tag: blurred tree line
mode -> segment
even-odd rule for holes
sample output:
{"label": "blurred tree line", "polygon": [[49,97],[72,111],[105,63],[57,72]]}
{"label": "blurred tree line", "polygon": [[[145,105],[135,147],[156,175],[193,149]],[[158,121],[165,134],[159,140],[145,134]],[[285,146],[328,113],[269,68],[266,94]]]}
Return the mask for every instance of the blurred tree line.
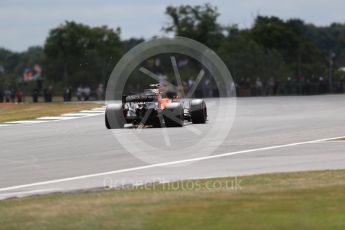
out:
{"label": "blurred tree line", "polygon": [[120,39],[120,29],[113,30],[105,26],[92,28],[86,25],[80,24],[73,22],[67,22],[57,28],[51,30],[44,46],[44,53],[46,57],[45,69],[47,77],[56,82],[62,82],[66,85],[71,86],[76,86],[83,83],[91,85],[95,85],[100,82],[105,83],[111,71],[123,52],[123,45]]}
{"label": "blurred tree line", "polygon": [[[174,6],[167,6],[165,13],[169,20],[168,24],[162,28],[166,33],[195,39],[216,51],[228,66],[236,82],[247,81],[254,81],[259,78],[263,80],[273,79],[278,82],[288,79],[302,78],[317,79],[321,77],[327,79],[331,76],[335,78],[344,78],[344,73],[338,72],[339,67],[345,66],[345,24],[336,23],[321,27],[306,23],[298,19],[283,20],[277,17],[257,16],[251,28],[240,28],[236,25],[222,25],[217,21],[220,15],[216,7],[210,4],[192,6],[188,5]],[[144,40],[135,38],[121,40],[119,27],[115,30],[106,26],[98,27],[92,27],[71,21],[67,21],[50,31],[43,47],[30,47],[27,51],[18,53],[2,48],[0,50],[0,86],[13,85],[18,83],[24,68],[39,64],[43,67],[42,75],[45,81],[61,88],[68,86],[75,87],[84,84],[95,87],[100,83],[106,84],[108,78],[114,66],[125,52]]]}

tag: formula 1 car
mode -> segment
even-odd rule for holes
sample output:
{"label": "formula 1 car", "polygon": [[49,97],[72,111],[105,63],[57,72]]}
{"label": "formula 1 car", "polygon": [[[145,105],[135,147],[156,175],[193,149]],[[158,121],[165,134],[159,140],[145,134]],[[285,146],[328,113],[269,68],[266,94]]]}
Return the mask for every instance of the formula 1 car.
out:
{"label": "formula 1 car", "polygon": [[170,98],[161,96],[163,95],[158,84],[150,85],[152,88],[144,91],[143,93],[130,95],[122,95],[122,103],[107,105],[105,113],[105,124],[108,129],[123,129],[125,124],[131,124],[135,126],[170,127],[183,127],[185,119],[186,120],[195,124],[204,124],[207,120],[207,110],[205,101],[202,99],[179,99],[176,97]]}

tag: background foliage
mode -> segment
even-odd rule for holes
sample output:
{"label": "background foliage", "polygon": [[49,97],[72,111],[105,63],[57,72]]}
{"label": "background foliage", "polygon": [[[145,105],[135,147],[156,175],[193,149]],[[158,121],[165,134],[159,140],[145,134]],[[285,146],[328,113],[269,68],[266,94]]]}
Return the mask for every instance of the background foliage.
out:
{"label": "background foliage", "polygon": [[[298,19],[283,20],[277,17],[257,16],[251,28],[239,28],[235,25],[221,25],[218,21],[219,14],[217,8],[210,4],[191,6],[192,5],[168,6],[165,10],[169,23],[161,29],[169,34],[191,38],[201,42],[217,52],[228,66],[234,78],[238,82],[246,80],[253,81],[258,78],[265,80],[286,81],[286,79],[298,79],[302,78],[315,79],[322,77],[326,79],[331,75],[342,80],[345,74],[338,71],[339,67],[345,66],[345,24],[334,23],[329,26],[321,27],[306,23]],[[100,83],[105,84],[114,66],[125,52],[144,40],[139,38],[131,38],[127,40],[121,40],[121,28],[113,29],[106,26],[98,27],[92,27],[71,21],[66,21],[59,26],[50,30],[44,45],[40,47],[31,47],[25,52],[13,52],[4,48],[0,48],[0,87],[15,87],[22,84],[20,80],[24,69],[37,63],[42,65],[45,82],[60,87],[75,87],[85,84],[94,88]]]}

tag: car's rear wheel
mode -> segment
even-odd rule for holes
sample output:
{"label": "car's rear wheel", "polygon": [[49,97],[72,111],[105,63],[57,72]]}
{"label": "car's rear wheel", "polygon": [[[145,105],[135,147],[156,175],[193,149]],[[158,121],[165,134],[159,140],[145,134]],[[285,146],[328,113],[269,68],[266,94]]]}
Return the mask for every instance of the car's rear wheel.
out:
{"label": "car's rear wheel", "polygon": [[183,127],[184,121],[184,113],[182,105],[179,103],[168,103],[163,111],[163,115],[164,121],[166,127]]}
{"label": "car's rear wheel", "polygon": [[105,116],[105,124],[107,129],[119,129],[124,128],[125,121],[123,111],[122,104],[111,104],[106,107]]}
{"label": "car's rear wheel", "polygon": [[193,124],[202,124],[206,123],[207,119],[207,110],[205,101],[201,99],[195,99],[190,101],[190,111],[191,119]]}

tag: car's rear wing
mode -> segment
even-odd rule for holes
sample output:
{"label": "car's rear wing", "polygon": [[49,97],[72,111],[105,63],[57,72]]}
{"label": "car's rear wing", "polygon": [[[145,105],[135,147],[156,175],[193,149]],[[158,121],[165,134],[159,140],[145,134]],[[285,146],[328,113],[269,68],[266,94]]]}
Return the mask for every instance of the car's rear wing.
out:
{"label": "car's rear wing", "polygon": [[123,98],[123,102],[137,102],[135,103],[142,102],[157,102],[158,100],[158,96],[153,94],[137,94],[135,95],[124,96]]}

